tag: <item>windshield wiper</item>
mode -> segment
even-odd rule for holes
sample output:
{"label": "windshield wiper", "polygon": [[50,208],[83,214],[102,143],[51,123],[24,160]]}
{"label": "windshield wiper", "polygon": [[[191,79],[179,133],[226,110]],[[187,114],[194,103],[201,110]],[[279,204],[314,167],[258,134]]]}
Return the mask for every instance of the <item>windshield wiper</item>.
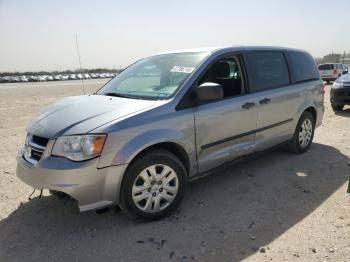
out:
{"label": "windshield wiper", "polygon": [[137,97],[129,95],[119,93],[109,92],[108,93],[104,93],[103,95],[108,96],[118,97],[127,98],[138,99]]}

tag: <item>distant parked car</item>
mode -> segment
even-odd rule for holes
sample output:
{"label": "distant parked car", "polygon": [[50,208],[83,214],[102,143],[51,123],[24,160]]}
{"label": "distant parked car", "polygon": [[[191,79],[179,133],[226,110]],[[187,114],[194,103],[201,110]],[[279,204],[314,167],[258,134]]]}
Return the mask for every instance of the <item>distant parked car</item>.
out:
{"label": "distant parked car", "polygon": [[332,108],[334,111],[338,111],[343,109],[344,105],[350,105],[350,74],[345,74],[347,75],[344,75],[339,78],[334,82],[330,92],[330,99]]}
{"label": "distant parked car", "polygon": [[57,81],[62,80],[61,77],[61,75],[55,75],[54,77],[53,75],[53,80]]}
{"label": "distant parked car", "polygon": [[347,73],[348,70],[346,66],[342,64],[338,63],[329,63],[325,64],[320,64],[318,67],[322,80],[327,81],[328,84],[330,81],[334,81],[339,77],[344,74]]}
{"label": "distant parked car", "polygon": [[24,75],[20,77],[19,78],[20,82],[28,82],[28,78]]}
{"label": "distant parked car", "polygon": [[91,79],[91,77],[88,73],[84,73],[86,74],[83,74],[83,78],[86,79]]}
{"label": "distant parked car", "polygon": [[9,77],[10,81],[10,82],[15,83],[16,82],[20,82],[20,78],[16,76],[11,76]]}
{"label": "distant parked car", "polygon": [[72,75],[69,75],[68,79],[71,80],[76,80],[77,78],[78,77],[74,74],[70,74]]}
{"label": "distant parked car", "polygon": [[6,76],[2,76],[4,77],[0,77],[0,83],[8,83],[9,81],[8,77]]}
{"label": "distant parked car", "polygon": [[9,83],[10,81],[10,77],[9,76],[6,76],[2,77],[2,82],[5,83]]}
{"label": "distant parked car", "polygon": [[28,81],[31,82],[36,82],[36,77],[32,75],[30,76],[28,76]]}
{"label": "distant parked car", "polygon": [[95,74],[95,73],[91,73],[90,75],[92,79],[95,79],[99,77]]}

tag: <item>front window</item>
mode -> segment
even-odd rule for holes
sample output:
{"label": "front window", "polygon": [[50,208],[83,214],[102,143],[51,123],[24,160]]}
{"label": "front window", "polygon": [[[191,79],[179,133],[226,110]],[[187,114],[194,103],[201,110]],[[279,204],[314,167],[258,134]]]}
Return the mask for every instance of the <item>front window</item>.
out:
{"label": "front window", "polygon": [[194,53],[183,53],[159,55],[143,59],[130,66],[100,89],[97,93],[99,95],[106,95],[145,99],[166,99],[173,95],[189,76],[193,71],[208,54],[203,52],[198,52]]}

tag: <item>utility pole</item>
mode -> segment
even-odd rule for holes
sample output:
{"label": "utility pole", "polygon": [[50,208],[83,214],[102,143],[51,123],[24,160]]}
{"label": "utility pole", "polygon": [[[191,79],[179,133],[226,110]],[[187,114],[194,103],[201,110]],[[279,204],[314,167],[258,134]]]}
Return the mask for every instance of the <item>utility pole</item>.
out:
{"label": "utility pole", "polygon": [[[78,37],[76,33],[75,37],[77,50],[78,57],[80,68],[80,73],[82,76],[82,66],[80,56],[78,41]],[[83,93],[85,96],[85,88],[84,81],[84,77],[82,77],[81,81],[82,81]]]}

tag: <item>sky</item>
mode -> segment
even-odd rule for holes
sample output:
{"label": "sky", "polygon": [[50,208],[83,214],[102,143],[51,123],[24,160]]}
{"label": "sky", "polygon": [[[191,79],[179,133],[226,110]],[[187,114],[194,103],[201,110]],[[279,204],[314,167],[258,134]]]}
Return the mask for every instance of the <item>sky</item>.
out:
{"label": "sky", "polygon": [[179,0],[174,1],[158,0],[136,1],[132,0],[120,1],[97,0],[93,1],[65,0],[0,0],[0,72],[78,69],[79,65],[75,38],[77,34],[82,68],[122,68],[140,58],[165,51],[199,47],[237,45],[268,45],[300,48],[308,51],[317,58],[332,52],[339,53],[350,52],[350,35],[349,30],[350,0],[331,1],[327,0],[310,1],[302,0],[246,0],[242,1],[230,0],[201,1]]}

